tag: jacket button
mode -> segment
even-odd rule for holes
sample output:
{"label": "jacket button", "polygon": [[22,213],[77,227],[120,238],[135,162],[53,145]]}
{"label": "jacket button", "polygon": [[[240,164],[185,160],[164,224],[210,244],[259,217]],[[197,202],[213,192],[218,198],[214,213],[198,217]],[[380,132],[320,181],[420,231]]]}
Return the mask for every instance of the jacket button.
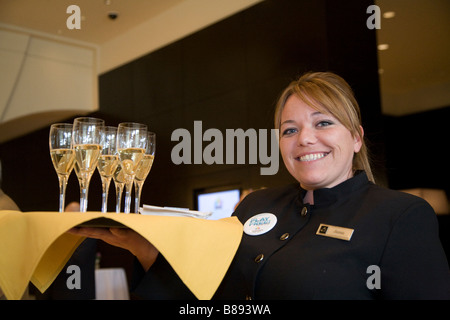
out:
{"label": "jacket button", "polygon": [[264,258],[264,255],[263,254],[259,254],[259,255],[255,257],[254,261],[257,263],[261,262]]}
{"label": "jacket button", "polygon": [[280,240],[282,241],[287,240],[290,236],[290,234],[288,233],[283,233],[285,234],[281,235]]}
{"label": "jacket button", "polygon": [[304,217],[305,216],[308,214],[308,209],[306,206],[302,208],[301,215],[302,216]]}

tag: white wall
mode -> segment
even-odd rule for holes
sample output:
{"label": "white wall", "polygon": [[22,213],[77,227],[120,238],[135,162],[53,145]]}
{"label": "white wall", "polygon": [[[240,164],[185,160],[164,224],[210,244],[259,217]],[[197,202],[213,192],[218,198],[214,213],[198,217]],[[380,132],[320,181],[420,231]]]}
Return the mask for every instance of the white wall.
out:
{"label": "white wall", "polygon": [[[92,112],[98,109],[97,58],[97,49],[93,46],[84,46],[39,35],[25,33],[3,28],[0,33],[0,142],[6,140],[11,136],[16,136],[30,131],[29,125],[20,127],[5,126],[9,129],[5,131],[3,125],[21,118],[36,114],[53,112],[61,114],[65,117],[75,114]],[[38,117],[31,125],[36,129],[47,124],[46,118],[53,120],[54,117]]]}

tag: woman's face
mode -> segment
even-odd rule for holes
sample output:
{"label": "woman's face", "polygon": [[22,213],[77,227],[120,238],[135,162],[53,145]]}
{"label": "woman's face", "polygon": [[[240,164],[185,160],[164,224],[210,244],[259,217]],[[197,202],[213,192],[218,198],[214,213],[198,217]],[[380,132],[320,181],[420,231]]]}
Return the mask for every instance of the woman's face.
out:
{"label": "woman's face", "polygon": [[312,190],[322,188],[331,188],[353,176],[352,165],[354,153],[359,152],[362,143],[358,136],[353,137],[349,130],[344,127],[337,119],[330,115],[318,112],[306,104],[295,95],[291,95],[287,101],[281,115],[280,138],[280,149],[285,165],[292,176],[298,181],[305,190]]}

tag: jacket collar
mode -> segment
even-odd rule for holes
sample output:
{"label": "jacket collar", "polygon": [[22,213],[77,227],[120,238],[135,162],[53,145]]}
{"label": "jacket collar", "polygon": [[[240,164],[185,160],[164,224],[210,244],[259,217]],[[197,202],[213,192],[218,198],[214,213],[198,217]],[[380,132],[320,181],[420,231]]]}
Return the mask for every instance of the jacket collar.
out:
{"label": "jacket collar", "polygon": [[[314,206],[317,207],[328,206],[340,200],[346,199],[352,195],[355,191],[359,191],[369,184],[369,181],[365,172],[363,171],[357,171],[353,177],[345,181],[334,187],[330,188],[325,188],[314,190]],[[303,200],[306,193],[306,190],[300,187],[299,188],[299,202],[303,204]]]}

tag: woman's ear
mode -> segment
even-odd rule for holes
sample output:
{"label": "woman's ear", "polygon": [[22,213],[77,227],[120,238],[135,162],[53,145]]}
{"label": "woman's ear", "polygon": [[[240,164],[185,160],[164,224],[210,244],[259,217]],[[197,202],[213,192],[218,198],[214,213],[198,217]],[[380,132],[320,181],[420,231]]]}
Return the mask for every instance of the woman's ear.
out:
{"label": "woman's ear", "polygon": [[357,153],[359,152],[362,146],[363,139],[364,135],[364,130],[362,126],[361,125],[359,126],[360,130],[360,135],[356,134],[354,138],[355,140],[354,148],[354,152]]}

